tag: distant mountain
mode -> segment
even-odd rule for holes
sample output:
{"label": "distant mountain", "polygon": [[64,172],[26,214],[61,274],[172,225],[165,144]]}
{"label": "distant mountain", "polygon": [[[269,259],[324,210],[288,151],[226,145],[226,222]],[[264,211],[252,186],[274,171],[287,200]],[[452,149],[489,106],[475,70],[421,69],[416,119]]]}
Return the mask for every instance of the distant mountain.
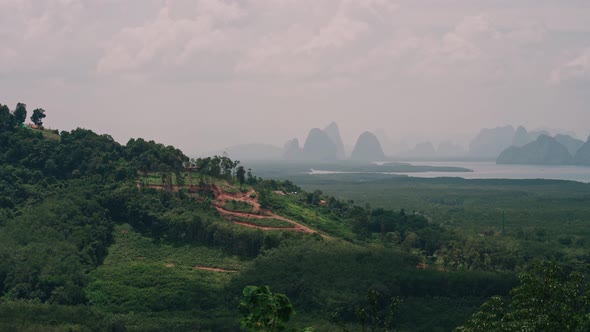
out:
{"label": "distant mountain", "polygon": [[514,134],[512,142],[512,146],[521,147],[534,141],[542,135],[551,136],[550,132],[545,130],[540,130],[528,131],[524,126],[519,126]]}
{"label": "distant mountain", "polygon": [[559,134],[555,136],[555,138],[559,143],[566,147],[572,156],[575,156],[578,150],[584,145],[583,141],[572,137],[568,135]]}
{"label": "distant mountain", "polygon": [[589,137],[586,143],[583,144],[578,150],[575,156],[574,160],[575,164],[582,165],[590,166],[590,137]]}
{"label": "distant mountain", "polygon": [[283,151],[283,158],[287,160],[296,160],[301,159],[302,155],[302,151],[299,144],[299,140],[295,137],[294,139],[287,141],[284,146]]}
{"label": "distant mountain", "polygon": [[266,144],[255,144],[245,144],[228,147],[222,151],[228,154],[231,159],[244,161],[245,160],[277,160],[282,159],[283,153],[283,149],[278,147]]}
{"label": "distant mountain", "polygon": [[335,122],[331,122],[324,130],[324,131],[336,146],[337,150],[337,158],[341,160],[342,160],[346,159],[346,155],[344,145],[342,140],[340,134],[338,126]]}
{"label": "distant mountain", "polygon": [[515,132],[514,128],[511,126],[507,126],[503,127],[499,127],[491,129],[484,129],[469,143],[469,156],[480,158],[495,158],[505,149],[511,146],[514,138]]}
{"label": "distant mountain", "polygon": [[432,143],[428,142],[423,142],[416,144],[416,145],[413,149],[401,154],[402,157],[409,158],[431,158],[436,156],[436,151]]}
{"label": "distant mountain", "polygon": [[325,132],[317,128],[313,128],[310,132],[304,145],[302,153],[302,158],[306,160],[331,161],[338,160],[338,153],[336,144],[332,140]]}
{"label": "distant mountain", "polygon": [[533,138],[523,126],[519,126],[516,131],[513,137],[512,144],[512,146],[519,147],[521,147],[534,141],[537,138]]}
{"label": "distant mountain", "polygon": [[407,151],[409,147],[405,141],[394,141],[390,139],[388,135],[384,129],[377,129],[373,132],[379,141],[386,156],[398,155]]}
{"label": "distant mountain", "polygon": [[525,164],[548,165],[558,165],[571,164],[573,159],[566,147],[559,143],[556,139],[546,135],[541,135],[534,141],[522,147],[510,147],[502,152],[497,159],[497,164]]}
{"label": "distant mountain", "polygon": [[376,136],[372,133],[367,131],[360,135],[352,152],[350,159],[354,160],[365,161],[382,161],[386,159],[386,158],[380,143]]}
{"label": "distant mountain", "polygon": [[436,152],[437,156],[441,158],[450,157],[457,157],[462,156],[466,153],[463,147],[457,144],[455,144],[449,141],[445,141],[440,143]]}
{"label": "distant mountain", "polygon": [[552,135],[549,131],[545,130],[532,130],[534,131],[530,131],[529,134],[533,141],[537,139],[539,136],[544,135],[548,136],[552,136]]}

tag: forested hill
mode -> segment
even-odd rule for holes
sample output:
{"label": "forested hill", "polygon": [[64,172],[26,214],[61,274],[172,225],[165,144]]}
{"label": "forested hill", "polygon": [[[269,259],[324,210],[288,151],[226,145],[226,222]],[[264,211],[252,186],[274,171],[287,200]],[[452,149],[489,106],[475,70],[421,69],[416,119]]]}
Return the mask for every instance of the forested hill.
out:
{"label": "forested hill", "polygon": [[[272,290],[289,296],[298,313],[286,327],[300,329],[308,325],[319,331],[361,330],[448,331],[464,323],[492,295],[506,295],[517,283],[515,271],[524,271],[535,258],[546,259],[553,253],[520,253],[492,238],[472,239],[432,222],[419,213],[362,207],[317,191],[306,192],[289,181],[262,180],[237,162],[219,156],[191,160],[177,148],[135,138],[123,145],[109,137],[84,129],[60,132],[43,128],[44,109],[34,110],[28,126],[26,105],[20,103],[13,111],[0,104],[0,331],[239,331],[241,318],[253,317],[236,309],[247,285],[270,286]],[[487,323],[471,320],[466,328]],[[243,325],[246,330],[261,330],[255,325]],[[569,314],[578,318],[579,310]]]}

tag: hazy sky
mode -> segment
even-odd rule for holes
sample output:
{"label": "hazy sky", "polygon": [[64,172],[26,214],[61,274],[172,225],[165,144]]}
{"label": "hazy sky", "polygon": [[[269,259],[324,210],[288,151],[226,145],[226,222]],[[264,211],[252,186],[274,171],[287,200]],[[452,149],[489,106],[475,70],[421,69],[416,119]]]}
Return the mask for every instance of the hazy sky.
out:
{"label": "hazy sky", "polygon": [[339,124],[345,143],[350,145],[363,130],[383,129],[394,140],[403,138],[418,139],[467,138],[483,127],[508,124],[571,129],[584,138],[590,133],[590,1],[584,0],[183,0],[0,0],[0,102],[14,107],[17,101],[27,102],[29,110],[40,106],[48,111],[47,126],[68,130],[80,126],[111,134],[120,141],[139,136],[178,146],[190,154],[239,143],[264,142],[280,145],[292,137],[304,138],[311,127],[322,127],[334,120]]}

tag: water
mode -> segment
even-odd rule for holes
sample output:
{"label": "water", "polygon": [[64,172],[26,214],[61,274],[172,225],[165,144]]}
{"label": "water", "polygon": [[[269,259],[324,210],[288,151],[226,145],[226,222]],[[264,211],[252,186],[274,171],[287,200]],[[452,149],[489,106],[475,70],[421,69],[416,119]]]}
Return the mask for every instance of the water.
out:
{"label": "water", "polygon": [[[590,183],[590,167],[578,166],[556,166],[534,165],[498,165],[493,162],[409,162],[410,164],[415,165],[444,166],[463,167],[474,171],[472,172],[423,172],[401,173],[380,173],[383,174],[398,174],[424,178],[447,177],[459,177],[467,179],[542,179],[569,180]],[[336,172],[322,171],[323,174]],[[321,172],[315,171],[314,174],[318,174]]]}

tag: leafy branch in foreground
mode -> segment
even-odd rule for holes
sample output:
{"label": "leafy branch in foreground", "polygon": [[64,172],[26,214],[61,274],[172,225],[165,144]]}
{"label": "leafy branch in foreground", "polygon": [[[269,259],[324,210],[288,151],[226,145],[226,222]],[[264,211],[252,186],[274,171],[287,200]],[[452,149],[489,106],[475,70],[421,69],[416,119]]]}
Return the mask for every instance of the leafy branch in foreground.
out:
{"label": "leafy branch in foreground", "polygon": [[[248,331],[256,331],[273,332],[286,330],[286,325],[291,318],[295,315],[295,311],[288,297],[283,294],[273,294],[268,286],[259,287],[255,286],[246,286],[243,291],[243,297],[239,305],[240,309],[244,316],[241,323],[242,328]],[[301,332],[313,332],[314,330],[310,328],[305,328]]]}
{"label": "leafy branch in foreground", "polygon": [[493,297],[482,306],[480,311],[473,315],[471,319],[463,326],[456,329],[457,332],[489,331],[493,332],[524,331],[590,331],[590,300],[588,290],[590,286],[581,273],[576,272],[568,273],[555,263],[538,263],[533,264],[531,271],[520,276],[520,285],[511,291],[511,296],[508,300],[498,296]]}

